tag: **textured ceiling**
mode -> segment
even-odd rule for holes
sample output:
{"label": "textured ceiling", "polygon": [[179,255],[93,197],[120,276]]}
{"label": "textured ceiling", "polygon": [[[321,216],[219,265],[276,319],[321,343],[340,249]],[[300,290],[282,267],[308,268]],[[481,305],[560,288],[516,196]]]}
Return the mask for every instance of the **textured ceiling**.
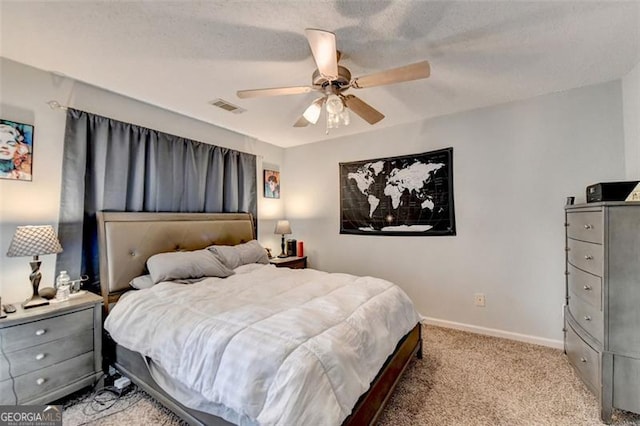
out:
{"label": "textured ceiling", "polygon": [[[559,2],[483,1],[479,2],[385,1],[128,1],[1,1],[0,56],[58,73],[284,147],[354,134],[427,118],[620,78],[640,60],[640,2],[593,1]],[[373,127],[354,115],[350,126],[332,130],[326,136],[322,118],[318,125],[295,129],[291,126],[318,94],[314,93],[267,98],[237,99],[236,90],[310,84],[315,67],[303,29],[318,28],[336,32],[338,49],[344,53],[340,63],[350,69],[354,77],[428,59],[433,72],[429,79],[351,91],[387,116]],[[220,97],[248,111],[235,115],[207,104]]]}

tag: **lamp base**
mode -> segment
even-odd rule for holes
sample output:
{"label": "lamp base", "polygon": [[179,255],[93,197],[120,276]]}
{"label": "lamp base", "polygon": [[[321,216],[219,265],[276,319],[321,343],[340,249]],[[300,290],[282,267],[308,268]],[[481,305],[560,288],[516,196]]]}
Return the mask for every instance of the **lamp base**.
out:
{"label": "lamp base", "polygon": [[49,305],[49,301],[45,299],[40,296],[34,296],[22,303],[22,305],[21,305],[23,309],[28,309],[41,306]]}
{"label": "lamp base", "polygon": [[282,234],[281,243],[281,253],[282,254],[278,255],[278,258],[285,258],[289,256],[285,253],[285,236],[286,235]]}

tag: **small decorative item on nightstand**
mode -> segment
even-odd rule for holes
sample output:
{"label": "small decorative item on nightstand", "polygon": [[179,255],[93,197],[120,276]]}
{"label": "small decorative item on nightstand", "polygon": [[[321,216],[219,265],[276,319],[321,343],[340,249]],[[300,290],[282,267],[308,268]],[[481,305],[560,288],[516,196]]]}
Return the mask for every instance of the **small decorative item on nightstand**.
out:
{"label": "small decorative item on nightstand", "polygon": [[287,240],[286,241],[286,252],[288,256],[297,256],[297,241],[294,239],[289,239]]}

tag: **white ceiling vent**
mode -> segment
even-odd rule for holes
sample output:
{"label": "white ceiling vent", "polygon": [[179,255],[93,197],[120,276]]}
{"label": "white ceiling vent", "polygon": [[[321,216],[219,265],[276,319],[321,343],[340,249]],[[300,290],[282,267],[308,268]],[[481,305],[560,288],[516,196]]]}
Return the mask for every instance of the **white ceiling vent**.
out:
{"label": "white ceiling vent", "polygon": [[246,110],[230,103],[222,99],[219,98],[208,102],[212,105],[233,113],[235,114],[239,114],[245,112]]}

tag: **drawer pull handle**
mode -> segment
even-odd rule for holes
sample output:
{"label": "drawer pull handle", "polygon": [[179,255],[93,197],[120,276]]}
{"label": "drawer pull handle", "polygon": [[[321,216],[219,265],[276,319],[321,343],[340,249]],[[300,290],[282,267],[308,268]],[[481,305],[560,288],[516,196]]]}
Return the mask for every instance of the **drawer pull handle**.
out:
{"label": "drawer pull handle", "polygon": [[581,362],[586,363],[587,361],[587,359],[583,357],[581,357],[580,360]]}
{"label": "drawer pull handle", "polygon": [[43,378],[38,378],[36,381],[37,385],[41,385],[45,383],[46,380]]}
{"label": "drawer pull handle", "polygon": [[584,256],[585,260],[590,261],[588,260],[593,260],[593,256],[591,255],[586,255]]}
{"label": "drawer pull handle", "polygon": [[584,227],[584,229],[588,230],[593,229],[593,225],[589,224],[585,224]]}
{"label": "drawer pull handle", "polygon": [[40,329],[35,332],[35,333],[37,336],[41,336],[45,334],[46,332],[46,330],[42,329]]}
{"label": "drawer pull handle", "polygon": [[41,360],[45,358],[45,354],[41,353],[40,353],[36,355],[35,359],[37,360]]}
{"label": "drawer pull handle", "polygon": [[583,288],[585,291],[589,291],[592,290],[592,287],[588,285],[584,285]]}
{"label": "drawer pull handle", "polygon": [[592,318],[591,317],[587,315],[588,316],[584,316],[584,320],[587,321],[591,321]]}

